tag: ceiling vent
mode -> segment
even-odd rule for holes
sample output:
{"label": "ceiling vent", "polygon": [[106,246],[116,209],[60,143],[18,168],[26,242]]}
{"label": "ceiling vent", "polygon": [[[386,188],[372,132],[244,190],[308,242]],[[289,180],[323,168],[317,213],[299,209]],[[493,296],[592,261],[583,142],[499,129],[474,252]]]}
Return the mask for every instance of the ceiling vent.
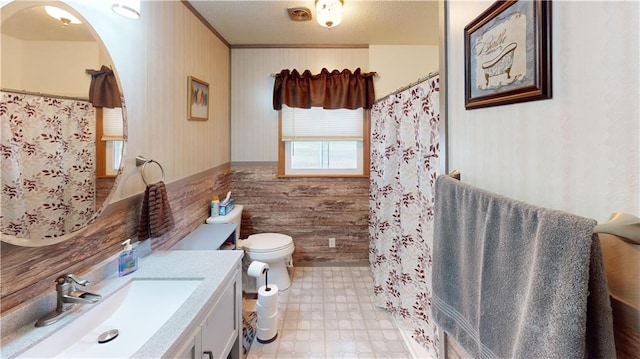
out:
{"label": "ceiling vent", "polygon": [[287,11],[289,16],[291,20],[296,21],[307,21],[312,19],[311,11],[308,8],[304,7],[296,7],[294,8],[288,8]]}

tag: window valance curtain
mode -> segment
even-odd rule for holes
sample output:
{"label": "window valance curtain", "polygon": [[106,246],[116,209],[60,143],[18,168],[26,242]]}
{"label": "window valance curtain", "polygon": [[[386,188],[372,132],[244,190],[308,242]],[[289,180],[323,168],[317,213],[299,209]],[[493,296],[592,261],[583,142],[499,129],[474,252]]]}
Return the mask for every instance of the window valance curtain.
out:
{"label": "window valance curtain", "polygon": [[104,107],[111,108],[122,107],[120,91],[119,90],[115,76],[112,70],[108,67],[103,65],[100,70],[93,70],[87,69],[86,73],[91,75],[92,78],[89,90],[89,100],[94,107]]}
{"label": "window valance curtain", "polygon": [[355,109],[359,108],[370,109],[375,99],[373,80],[375,72],[361,73],[361,69],[357,68],[353,73],[346,68],[341,72],[337,70],[330,72],[324,67],[319,74],[314,75],[307,69],[301,74],[296,70],[291,71],[287,69],[281,71],[275,78],[273,97],[273,108],[280,111],[283,105],[300,108],[321,107],[325,109]]}

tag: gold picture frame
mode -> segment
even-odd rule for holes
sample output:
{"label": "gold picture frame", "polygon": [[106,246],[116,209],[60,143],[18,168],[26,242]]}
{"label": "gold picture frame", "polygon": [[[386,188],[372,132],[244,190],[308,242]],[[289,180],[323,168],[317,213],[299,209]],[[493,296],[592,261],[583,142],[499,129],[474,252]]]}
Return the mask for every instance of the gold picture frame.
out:
{"label": "gold picture frame", "polygon": [[206,82],[192,76],[188,76],[188,120],[207,121],[209,116],[209,84]]}

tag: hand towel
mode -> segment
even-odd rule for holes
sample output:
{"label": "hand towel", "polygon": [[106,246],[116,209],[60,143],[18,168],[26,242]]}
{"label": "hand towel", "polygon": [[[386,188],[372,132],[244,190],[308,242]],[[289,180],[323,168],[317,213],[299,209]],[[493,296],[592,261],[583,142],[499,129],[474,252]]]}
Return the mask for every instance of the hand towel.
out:
{"label": "hand towel", "polygon": [[138,230],[138,239],[140,240],[159,237],[174,228],[174,222],[164,182],[160,182],[147,186],[144,196]]}
{"label": "hand towel", "polygon": [[466,185],[447,176],[440,176],[436,182],[435,198],[433,280],[433,312],[436,323],[472,355],[477,358],[615,358],[611,309],[599,243],[593,232],[596,221],[560,211],[536,207]]}

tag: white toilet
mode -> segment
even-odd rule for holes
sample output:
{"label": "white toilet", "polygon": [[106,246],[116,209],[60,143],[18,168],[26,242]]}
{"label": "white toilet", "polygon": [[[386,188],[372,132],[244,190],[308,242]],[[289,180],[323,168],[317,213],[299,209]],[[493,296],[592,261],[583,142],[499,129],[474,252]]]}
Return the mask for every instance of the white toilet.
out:
{"label": "white toilet", "polygon": [[239,250],[244,250],[245,254],[243,261],[243,290],[248,293],[257,293],[259,287],[265,284],[264,282],[265,278],[256,279],[247,275],[246,271],[249,264],[253,261],[258,261],[266,263],[270,266],[267,276],[269,284],[275,284],[280,291],[286,290],[290,287],[291,283],[287,267],[292,265],[292,254],[294,250],[294,246],[292,238],[287,235],[276,233],[264,233],[251,235],[245,240],[239,240],[243,205],[235,205],[233,210],[227,215],[208,218],[206,222],[210,224],[215,223],[234,223],[237,225],[236,232],[236,241]]}

